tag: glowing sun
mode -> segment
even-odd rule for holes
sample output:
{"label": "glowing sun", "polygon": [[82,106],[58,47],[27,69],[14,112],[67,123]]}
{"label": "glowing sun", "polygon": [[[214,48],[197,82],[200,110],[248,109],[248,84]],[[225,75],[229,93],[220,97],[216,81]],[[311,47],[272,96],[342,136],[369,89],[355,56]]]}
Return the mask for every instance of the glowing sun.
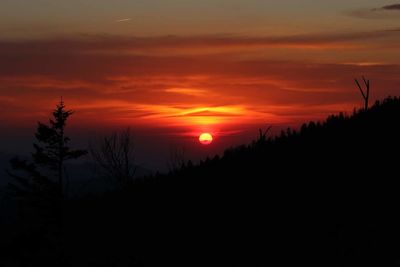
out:
{"label": "glowing sun", "polygon": [[204,145],[208,145],[212,143],[213,139],[213,136],[209,133],[202,133],[199,137],[199,142]]}

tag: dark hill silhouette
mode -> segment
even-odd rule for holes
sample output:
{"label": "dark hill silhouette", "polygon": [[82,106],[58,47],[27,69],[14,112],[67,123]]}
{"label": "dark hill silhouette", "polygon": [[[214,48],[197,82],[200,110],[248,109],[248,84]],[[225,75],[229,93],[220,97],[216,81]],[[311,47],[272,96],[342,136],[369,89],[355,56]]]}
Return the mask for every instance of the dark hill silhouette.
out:
{"label": "dark hill silhouette", "polygon": [[400,98],[387,98],[368,109],[355,112],[350,116],[343,114],[331,116],[324,122],[312,122],[305,124],[297,131],[289,129],[276,137],[261,136],[251,144],[227,150],[223,156],[205,160],[196,166],[189,162],[180,169],[165,175],[157,175],[138,180],[131,186],[120,191],[99,196],[90,196],[67,201],[61,234],[55,236],[42,233],[30,233],[3,248],[11,262],[30,263],[32,267],[44,262],[60,266],[264,266],[316,265],[321,266],[395,266],[400,262],[399,251],[400,224],[397,216],[400,209],[399,200],[400,102]]}

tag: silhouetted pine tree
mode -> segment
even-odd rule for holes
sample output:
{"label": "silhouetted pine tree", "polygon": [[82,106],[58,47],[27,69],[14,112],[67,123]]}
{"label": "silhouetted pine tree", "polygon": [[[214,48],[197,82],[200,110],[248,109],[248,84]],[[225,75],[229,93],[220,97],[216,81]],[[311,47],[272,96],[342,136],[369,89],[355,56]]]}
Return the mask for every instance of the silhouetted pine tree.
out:
{"label": "silhouetted pine tree", "polygon": [[16,193],[16,197],[21,197],[34,203],[48,198],[52,199],[56,198],[60,199],[64,198],[65,170],[64,165],[66,161],[79,158],[88,152],[84,150],[72,150],[68,145],[70,138],[65,135],[65,129],[67,120],[74,112],[70,110],[65,110],[65,106],[62,98],[60,103],[56,106],[48,125],[39,122],[35,136],[38,142],[33,144],[35,150],[32,154],[32,162],[30,163],[26,160],[22,160],[18,158],[13,158],[10,162],[14,172],[8,172],[10,176],[14,178],[15,182],[9,184],[9,188]]}

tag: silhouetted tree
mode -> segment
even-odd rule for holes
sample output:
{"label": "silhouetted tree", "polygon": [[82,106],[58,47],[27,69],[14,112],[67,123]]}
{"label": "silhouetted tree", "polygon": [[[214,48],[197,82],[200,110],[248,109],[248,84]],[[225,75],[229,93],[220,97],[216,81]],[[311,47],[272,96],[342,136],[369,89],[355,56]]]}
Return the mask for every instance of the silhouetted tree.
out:
{"label": "silhouetted tree", "polygon": [[259,139],[257,139],[261,142],[265,142],[267,138],[266,139],[267,135],[272,128],[272,126],[269,126],[263,133],[262,129],[259,129]]}
{"label": "silhouetted tree", "polygon": [[364,100],[364,109],[367,110],[368,110],[369,103],[370,89],[370,81],[365,79],[364,75],[362,78],[364,83],[366,87],[365,93],[364,90],[363,91],[362,87],[357,79],[355,79],[355,81],[361,93]]}
{"label": "silhouetted tree", "polygon": [[108,179],[116,183],[122,187],[132,183],[136,171],[136,167],[134,153],[134,144],[132,140],[132,136],[129,128],[122,131],[116,132],[103,138],[97,148],[92,146],[91,147],[90,152],[93,158],[99,167],[103,175]]}
{"label": "silhouetted tree", "polygon": [[76,159],[86,154],[87,150],[72,150],[68,145],[70,138],[65,135],[65,129],[67,120],[74,112],[70,110],[65,110],[65,106],[62,98],[60,102],[56,107],[52,114],[53,118],[49,119],[49,125],[39,122],[35,136],[38,142],[33,144],[35,150],[32,154],[32,162],[30,163],[26,160],[22,160],[18,158],[13,158],[10,162],[14,172],[8,172],[11,177],[13,177],[16,183],[10,183],[10,188],[20,195],[43,195],[44,193],[52,195],[58,195],[62,198],[64,194],[65,175],[66,171],[64,167],[65,162],[69,160]]}
{"label": "silhouetted tree", "polygon": [[[194,165],[190,163],[174,172],[147,177],[122,192],[104,194],[100,196],[88,196],[68,202],[68,223],[63,238],[62,249],[67,253],[54,266],[161,266],[166,264],[188,266],[204,266],[214,261],[224,266],[268,266],[278,261],[285,265],[307,264],[337,266],[395,266],[399,261],[399,221],[396,216],[399,204],[397,175],[399,158],[396,153],[400,150],[400,98],[390,98],[351,115],[342,114],[330,116],[326,121],[306,123],[298,131],[284,130],[282,136],[268,137],[265,142],[254,141],[249,145],[242,145],[225,151],[223,156],[205,160]],[[36,261],[17,262],[11,266],[37,266],[48,265],[47,255],[55,255],[47,246]],[[33,249],[32,243],[15,242],[16,259]],[[260,139],[265,140],[263,130]],[[177,241],[171,246],[171,240]]]}

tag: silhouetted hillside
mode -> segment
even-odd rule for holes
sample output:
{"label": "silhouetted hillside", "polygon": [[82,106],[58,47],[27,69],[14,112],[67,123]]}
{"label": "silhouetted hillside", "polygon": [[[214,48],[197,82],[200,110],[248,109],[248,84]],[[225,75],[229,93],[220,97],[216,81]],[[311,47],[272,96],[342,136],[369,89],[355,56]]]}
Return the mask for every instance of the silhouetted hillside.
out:
{"label": "silhouetted hillside", "polygon": [[388,98],[381,103],[377,103],[367,111],[358,111],[351,115],[341,114],[329,117],[325,122],[311,122],[296,130],[289,129],[276,137],[262,136],[251,144],[227,150],[223,156],[209,159],[195,166],[189,162],[179,170],[166,175],[158,175],[139,180],[133,185],[125,190],[100,196],[89,196],[66,203],[60,232],[51,232],[48,226],[28,232],[4,248],[9,262],[17,262],[24,266],[37,266],[43,263],[61,266],[278,266],[308,265],[329,266],[396,266],[400,261],[399,252],[400,225],[396,215],[400,209],[399,194],[400,108],[400,98]]}
{"label": "silhouetted hillside", "polygon": [[9,167],[9,161],[12,156],[8,154],[1,151],[0,152],[0,186],[8,185],[7,184],[10,179],[7,175],[5,170]]}

